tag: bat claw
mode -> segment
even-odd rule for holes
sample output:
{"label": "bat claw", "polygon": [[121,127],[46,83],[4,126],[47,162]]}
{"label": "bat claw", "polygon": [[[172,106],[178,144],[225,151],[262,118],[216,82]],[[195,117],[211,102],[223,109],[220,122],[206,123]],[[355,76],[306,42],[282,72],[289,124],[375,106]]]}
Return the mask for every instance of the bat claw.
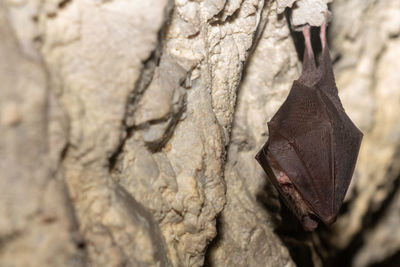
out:
{"label": "bat claw", "polygon": [[321,13],[323,13],[325,18],[325,22],[328,23],[330,21],[331,17],[331,12],[328,10],[326,10]]}

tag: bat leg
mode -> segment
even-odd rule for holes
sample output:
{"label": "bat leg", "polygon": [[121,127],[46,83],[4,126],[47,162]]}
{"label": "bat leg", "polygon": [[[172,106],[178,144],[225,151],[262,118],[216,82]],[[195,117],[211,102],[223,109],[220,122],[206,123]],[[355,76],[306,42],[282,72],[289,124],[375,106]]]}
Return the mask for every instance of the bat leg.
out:
{"label": "bat leg", "polygon": [[315,62],[313,50],[311,42],[310,31],[310,27],[309,25],[305,25],[302,32],[303,34],[305,45],[305,47],[303,59],[303,72],[311,72],[315,70]]}
{"label": "bat leg", "polygon": [[325,50],[326,44],[326,29],[328,22],[330,18],[330,14],[329,11],[325,11],[324,13],[325,19],[324,23],[321,25],[320,30],[320,38],[322,49],[323,50]]}
{"label": "bat leg", "polygon": [[304,37],[305,43],[305,47],[307,55],[309,58],[313,57],[313,51],[311,43],[310,32],[310,27],[309,25],[305,25],[302,32]]}
{"label": "bat leg", "polygon": [[326,21],[321,25],[320,32],[320,38],[322,49],[323,50],[325,50],[326,44]]}
{"label": "bat leg", "polygon": [[316,68],[315,63],[314,54],[311,43],[310,28],[309,24],[303,27],[304,45],[303,67],[303,71],[301,76],[300,77],[299,81],[301,79],[304,84],[308,84],[308,80],[310,80],[308,76],[312,75]]}

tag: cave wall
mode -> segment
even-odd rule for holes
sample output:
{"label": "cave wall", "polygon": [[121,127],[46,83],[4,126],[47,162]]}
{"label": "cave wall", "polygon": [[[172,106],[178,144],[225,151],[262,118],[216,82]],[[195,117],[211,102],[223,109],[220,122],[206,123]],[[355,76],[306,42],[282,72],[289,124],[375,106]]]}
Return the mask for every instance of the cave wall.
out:
{"label": "cave wall", "polygon": [[[255,0],[162,0],[128,1],[51,0],[13,1],[1,0],[0,5],[0,200],[0,266],[211,266],[302,266],[302,260],[295,251],[306,251],[305,262],[318,266],[344,255],[352,266],[364,266],[392,260],[400,253],[400,236],[394,234],[399,223],[400,123],[399,109],[400,93],[397,57],[400,53],[400,4],[395,0],[378,1],[368,0],[273,1]],[[253,157],[268,138],[267,123],[287,96],[292,83],[301,73],[301,61],[293,39],[294,31],[307,22],[316,27],[324,21],[323,12],[329,3],[332,13],[329,31],[329,41],[339,93],[345,109],[364,134],[360,156],[341,216],[334,225],[308,234],[295,225],[296,236],[284,229],[289,223],[277,194]],[[292,7],[291,30],[285,12],[286,7]]]}

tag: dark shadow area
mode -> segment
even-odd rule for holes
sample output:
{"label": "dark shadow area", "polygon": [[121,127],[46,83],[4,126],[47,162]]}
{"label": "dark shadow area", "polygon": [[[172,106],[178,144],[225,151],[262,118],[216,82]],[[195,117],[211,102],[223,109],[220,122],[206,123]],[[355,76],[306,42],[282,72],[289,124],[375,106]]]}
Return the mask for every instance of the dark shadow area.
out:
{"label": "dark shadow area", "polygon": [[[375,212],[368,214],[363,221],[363,225],[360,228],[364,230],[357,234],[353,239],[349,246],[344,250],[338,252],[335,256],[330,259],[325,260],[328,263],[332,263],[327,265],[328,267],[332,266],[340,266],[345,267],[350,266],[356,253],[362,246],[365,243],[363,234],[369,229],[376,227],[380,220],[385,217],[383,216],[390,206],[397,192],[400,185],[400,174],[393,183],[392,189],[387,196],[387,197],[382,203],[380,209]],[[375,264],[372,266],[400,266],[400,261],[395,260],[400,260],[400,251],[398,256],[396,255],[384,262]],[[396,261],[397,265],[385,265],[394,263]]]}
{"label": "dark shadow area", "polygon": [[282,222],[276,230],[277,234],[288,249],[289,252],[293,260],[298,267],[305,266],[314,266],[312,255],[312,251],[310,246],[311,242],[311,237],[312,233],[304,230],[301,224],[295,216],[282,200],[280,200],[281,204],[281,210]]}
{"label": "dark shadow area", "polygon": [[280,205],[280,200],[278,196],[278,193],[273,186],[266,174],[263,174],[264,178],[266,182],[263,188],[259,190],[257,194],[256,195],[256,201],[263,207],[268,210],[268,213],[271,214],[273,219],[273,223],[277,226],[281,223],[280,217],[279,215],[281,210]]}
{"label": "dark shadow area", "polygon": [[371,267],[396,267],[400,266],[400,251],[396,253],[396,254],[382,262],[377,264],[373,264],[369,266]]}
{"label": "dark shadow area", "polygon": [[265,178],[267,182],[265,186],[257,194],[256,198],[259,204],[265,208],[271,216],[275,225],[275,232],[282,242],[288,249],[290,255],[296,265],[300,267],[305,266],[310,267],[314,266],[312,258],[312,252],[309,244],[311,244],[311,233],[304,230],[301,224],[295,216],[284,203],[284,202],[278,194],[266,174]]}

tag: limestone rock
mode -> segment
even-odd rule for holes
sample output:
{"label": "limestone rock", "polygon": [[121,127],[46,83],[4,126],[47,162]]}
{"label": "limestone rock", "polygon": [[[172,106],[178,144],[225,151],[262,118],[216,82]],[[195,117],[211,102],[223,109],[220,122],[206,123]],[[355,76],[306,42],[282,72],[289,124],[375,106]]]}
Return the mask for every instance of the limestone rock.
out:
{"label": "limestone rock", "polygon": [[[23,42],[17,35],[15,30],[9,22],[9,15],[4,7],[0,4],[0,34],[2,38],[0,45],[0,158],[0,241],[1,245],[0,258],[0,266],[85,266],[86,256],[82,246],[83,242],[65,183],[62,177],[60,166],[61,156],[61,151],[65,146],[65,140],[54,138],[51,125],[59,112],[59,107],[49,98],[48,85],[48,76],[44,67],[35,55],[31,54],[33,43]],[[50,146],[59,152],[54,154],[49,152]],[[51,142],[58,139],[57,144]]]}
{"label": "limestone rock", "polygon": [[322,25],[325,21],[325,16],[324,12],[328,11],[328,4],[334,0],[277,0],[277,7],[276,9],[278,14],[283,13],[286,8],[290,8],[290,16],[292,28],[296,30],[301,30],[304,25],[307,24],[311,26],[318,26]]}
{"label": "limestone rock", "polygon": [[334,229],[327,239],[335,247],[345,251],[352,250],[355,244],[361,241],[362,245],[358,248],[360,252],[353,255],[355,266],[365,266],[385,260],[400,251],[399,242],[400,237],[389,233],[398,218],[398,197],[392,197],[398,194],[399,189],[398,184],[400,169],[400,160],[399,147],[400,142],[399,119],[397,107],[400,100],[399,79],[397,72],[399,65],[395,58],[399,56],[400,50],[399,34],[400,30],[400,3],[396,1],[334,1],[332,8],[333,14],[331,31],[333,52],[338,59],[335,68],[337,85],[340,90],[340,96],[347,112],[364,133],[364,137],[355,173],[347,197],[346,211],[333,226]]}
{"label": "limestone rock", "polygon": [[[270,10],[266,9],[262,20],[268,21],[248,66],[247,74],[243,79],[239,92],[232,132],[231,143],[229,147],[225,168],[226,194],[227,203],[218,222],[219,237],[211,247],[209,261],[218,266],[295,266],[282,242],[274,232],[275,227],[274,218],[267,211],[259,197],[267,186],[267,179],[263,171],[254,159],[257,152],[266,140],[267,124],[288,94],[291,84],[299,75],[297,56],[290,35],[288,26],[285,19],[278,20],[274,5]],[[267,198],[276,200],[276,195],[272,194]],[[270,205],[278,205],[276,202]]]}
{"label": "limestone rock", "polygon": [[136,1],[114,0],[24,0],[18,1],[0,1],[0,158],[0,266],[283,266],[308,265],[321,266],[342,253],[354,252],[349,259],[355,267],[383,262],[399,254],[399,239],[393,234],[398,223],[398,189],[400,129],[398,106],[400,99],[398,70],[400,11],[398,1],[335,0],[332,4],[333,11],[330,38],[338,86],[345,109],[365,134],[359,162],[341,215],[330,230],[307,234],[297,229],[294,234],[281,228],[291,225],[277,195],[253,157],[267,139],[267,123],[285,99],[293,81],[299,76],[301,65],[284,12],[286,7],[292,7],[292,25],[294,29],[306,23],[316,26],[321,24],[329,1],[287,0],[268,1],[260,0],[156,0]]}

